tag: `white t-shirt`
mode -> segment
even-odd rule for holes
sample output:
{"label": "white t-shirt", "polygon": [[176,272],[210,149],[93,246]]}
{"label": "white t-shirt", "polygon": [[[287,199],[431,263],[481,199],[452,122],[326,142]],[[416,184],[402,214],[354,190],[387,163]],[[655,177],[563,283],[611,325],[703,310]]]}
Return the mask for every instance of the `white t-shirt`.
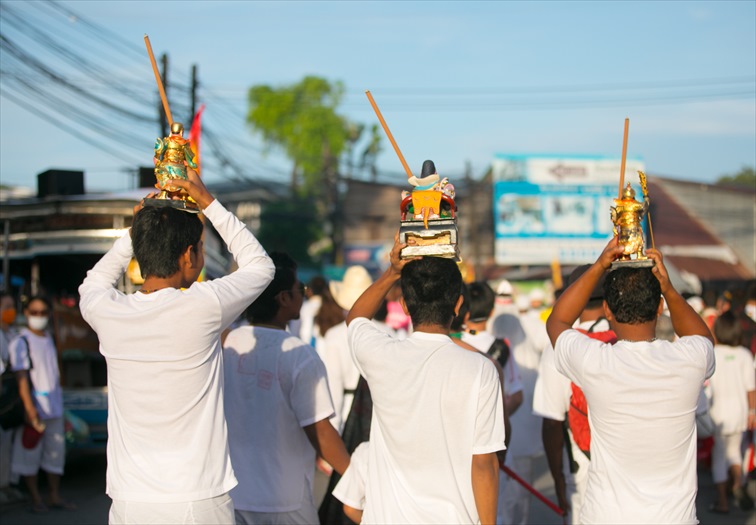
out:
{"label": "white t-shirt", "polygon": [[356,448],[351,455],[349,466],[340,479],[333,491],[333,496],[345,504],[356,509],[361,510],[365,509],[366,487],[368,460],[369,442],[362,442]]}
{"label": "white t-shirt", "polygon": [[747,393],[756,390],[756,374],[754,374],[754,359],[750,351],[743,347],[732,347],[724,345],[714,346],[717,367],[709,382],[711,390],[711,399],[710,416],[719,429],[720,434],[733,434],[745,431],[747,427],[748,415],[748,408]]}
{"label": "white t-shirt", "polygon": [[[510,347],[510,354],[503,369],[504,381],[504,395],[508,397],[518,392],[522,391],[523,387],[519,370],[512,351]],[[489,350],[496,338],[487,332],[477,332],[473,334],[469,332],[462,332],[461,337],[462,341],[472,346],[484,354]]]}
{"label": "white t-shirt", "polygon": [[302,428],[333,416],[334,412],[329,393],[325,367],[313,348],[282,330],[259,327],[241,327],[230,332],[224,343],[225,405],[232,465],[239,483],[231,492],[235,509],[260,512],[289,512],[305,507],[316,520],[317,513],[311,498],[303,500],[303,495],[310,495],[315,467],[316,453]]}
{"label": "white t-shirt", "polygon": [[269,284],[275,271],[274,265],[258,242],[242,223],[216,200],[203,211],[227,244],[237,263],[238,270],[222,278],[193,284],[186,290],[167,288],[149,294],[137,293],[126,295],[113,287],[128,266],[133,254],[130,235],[124,235],[87,275],[79,289],[81,314],[98,335],[101,353],[107,361],[108,384],[108,446],[107,493],[112,499],[160,503],[193,501],[215,497],[228,491],[236,484],[229,457],[222,395],[223,385],[222,353],[219,336]]}
{"label": "white t-shirt", "polygon": [[[31,369],[29,373],[33,389],[33,397],[40,419],[50,419],[62,417],[63,413],[63,402],[58,363],[57,351],[52,337],[47,333],[43,336],[39,336],[24,328],[17,337],[10,342],[10,368],[15,371]],[[27,355],[27,346],[22,337],[28,342],[29,353]],[[28,360],[31,356],[31,366]]]}
{"label": "white t-shirt", "polygon": [[700,336],[685,336],[676,341],[633,342],[621,341],[612,346],[573,330],[567,330],[558,337],[555,350],[556,368],[583,389],[588,405],[591,430],[591,459],[580,521],[584,523],[697,523],[695,501],[697,489],[695,413],[700,389],[705,379],[713,374],[715,364],[713,346],[709,340]]}
{"label": "white t-shirt", "polygon": [[341,433],[350,411],[353,398],[353,392],[359,382],[360,374],[350,354],[347,337],[347,324],[343,322],[329,329],[324,335],[324,346],[322,356],[328,375],[329,385],[336,415],[331,421],[335,428]]}
{"label": "white t-shirt", "polygon": [[365,318],[357,318],[349,326],[349,346],[358,367],[370,386],[373,404],[368,465],[366,502],[362,523],[475,523],[479,520],[471,483],[472,455],[491,453],[505,448],[503,405],[499,376],[495,366],[482,355],[460,349],[447,335],[415,332],[404,340],[396,340]]}
{"label": "white t-shirt", "polygon": [[300,311],[299,332],[294,334],[307,344],[314,346],[315,339],[319,334],[319,326],[315,324],[314,320],[319,311],[322,304],[322,296],[316,295],[304,301]]}

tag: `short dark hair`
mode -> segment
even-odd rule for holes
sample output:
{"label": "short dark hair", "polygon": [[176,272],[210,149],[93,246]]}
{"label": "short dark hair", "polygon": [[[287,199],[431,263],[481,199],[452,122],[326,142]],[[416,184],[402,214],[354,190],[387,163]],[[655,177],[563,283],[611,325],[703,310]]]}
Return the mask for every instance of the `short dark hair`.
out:
{"label": "short dark hair", "polygon": [[448,327],[454,317],[454,308],[460,296],[462,283],[462,276],[455,262],[450,259],[435,257],[425,257],[408,263],[403,267],[401,275],[401,286],[404,300],[407,306],[412,322],[415,327],[428,324]]}
{"label": "short dark hair", "polygon": [[251,323],[268,322],[275,318],[279,309],[279,304],[276,299],[277,295],[283,291],[291,291],[297,279],[296,273],[297,265],[295,261],[288,254],[281,252],[273,252],[269,255],[275,266],[275,274],[273,280],[263,292],[246,310],[246,318]]}
{"label": "short dark hair", "polygon": [[24,310],[28,309],[30,305],[33,301],[40,301],[44,303],[48,310],[52,310],[52,304],[49,298],[45,296],[39,295],[35,295],[30,297],[24,302],[23,307]]}
{"label": "short dark hair", "polygon": [[726,311],[715,319],[713,328],[715,339],[718,344],[729,346],[736,347],[741,345],[742,332],[742,328],[735,315],[732,311]]}
{"label": "short dark hair", "polygon": [[169,277],[179,271],[179,260],[182,254],[191,246],[197,252],[203,229],[202,223],[196,214],[191,213],[170,207],[160,207],[148,206],[141,209],[135,216],[131,231],[133,251],[143,277],[152,276],[162,278]]}
{"label": "short dark hair", "polygon": [[487,283],[480,281],[476,281],[468,285],[469,306],[470,320],[474,322],[481,322],[487,320],[493,310],[495,301],[495,294],[493,290]]}
{"label": "short dark hair", "polygon": [[658,279],[653,274],[651,268],[619,268],[607,274],[604,286],[604,296],[608,306],[617,322],[625,324],[642,324],[656,319],[661,295],[661,291]]}

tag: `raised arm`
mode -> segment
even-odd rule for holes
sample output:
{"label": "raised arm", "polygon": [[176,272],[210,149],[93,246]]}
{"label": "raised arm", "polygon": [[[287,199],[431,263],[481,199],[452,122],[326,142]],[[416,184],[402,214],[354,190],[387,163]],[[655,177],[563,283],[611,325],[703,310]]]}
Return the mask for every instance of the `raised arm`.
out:
{"label": "raised arm", "polygon": [[265,290],[273,278],[275,270],[274,264],[258,241],[242,222],[212,197],[194,170],[187,167],[188,180],[170,180],[172,184],[186,191],[198,204],[228,247],[238,266],[236,271],[222,278],[209,281],[207,285],[213,287],[220,303],[223,327],[230,325],[244,310],[252,302]]}
{"label": "raised arm", "polygon": [[407,259],[403,259],[399,256],[401,251],[406,245],[399,242],[399,233],[397,232],[394,239],[394,245],[390,253],[390,265],[386,270],[357,300],[347,315],[346,322],[348,326],[354,319],[362,317],[370,319],[375,315],[385,297],[391,289],[394,284],[400,279],[402,269],[408,262],[418,258]]}
{"label": "raised arm", "polygon": [[667,304],[674,331],[680,337],[692,335],[699,335],[705,337],[714,343],[713,337],[708,327],[701,317],[674,288],[671,283],[665,266],[664,266],[662,254],[657,250],[652,248],[647,250],[647,256],[655,261],[652,271],[660,283],[661,292]]}
{"label": "raised arm", "polygon": [[561,333],[571,328],[581,314],[587,303],[593,290],[603,274],[611,267],[611,263],[623,252],[623,248],[619,246],[617,238],[613,237],[594,264],[575,282],[567,288],[556,302],[546,324],[548,335],[552,345],[556,348],[556,341]]}

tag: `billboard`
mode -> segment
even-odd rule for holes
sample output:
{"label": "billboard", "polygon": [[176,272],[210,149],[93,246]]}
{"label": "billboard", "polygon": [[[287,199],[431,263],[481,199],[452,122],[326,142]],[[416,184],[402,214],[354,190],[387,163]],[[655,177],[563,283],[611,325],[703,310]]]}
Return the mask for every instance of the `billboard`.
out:
{"label": "billboard", "polygon": [[[492,165],[493,181],[493,193],[495,260],[498,265],[545,264],[557,260],[562,264],[580,264],[595,261],[613,232],[609,210],[618,194],[621,159],[597,156],[575,155],[501,155],[496,156]],[[632,183],[640,200],[641,194],[637,171],[645,171],[644,164],[638,159],[626,159],[625,181]]]}

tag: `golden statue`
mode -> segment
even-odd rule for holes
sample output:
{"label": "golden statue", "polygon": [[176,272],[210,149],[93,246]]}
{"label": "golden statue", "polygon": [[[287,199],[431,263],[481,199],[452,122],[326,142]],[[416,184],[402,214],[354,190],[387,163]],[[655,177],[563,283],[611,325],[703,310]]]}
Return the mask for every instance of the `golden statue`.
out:
{"label": "golden statue", "polygon": [[647,258],[644,252],[645,242],[642,226],[642,222],[648,211],[650,202],[647,191],[645,173],[638,171],[643,191],[643,203],[635,199],[635,192],[632,188],[630,183],[623,189],[621,198],[614,199],[614,206],[610,208],[614,235],[618,237],[618,242],[624,249],[623,253],[611,267],[627,265],[638,267],[653,266],[653,261]]}
{"label": "golden statue", "polygon": [[197,164],[188,140],[183,137],[183,125],[175,121],[171,126],[171,132],[168,137],[156,139],[154,150],[155,175],[158,182],[157,186],[161,191],[155,199],[145,199],[145,205],[165,205],[179,208],[194,212],[200,210],[194,201],[178,187],[170,185],[169,181],[175,179],[187,179],[186,166],[197,169]]}

